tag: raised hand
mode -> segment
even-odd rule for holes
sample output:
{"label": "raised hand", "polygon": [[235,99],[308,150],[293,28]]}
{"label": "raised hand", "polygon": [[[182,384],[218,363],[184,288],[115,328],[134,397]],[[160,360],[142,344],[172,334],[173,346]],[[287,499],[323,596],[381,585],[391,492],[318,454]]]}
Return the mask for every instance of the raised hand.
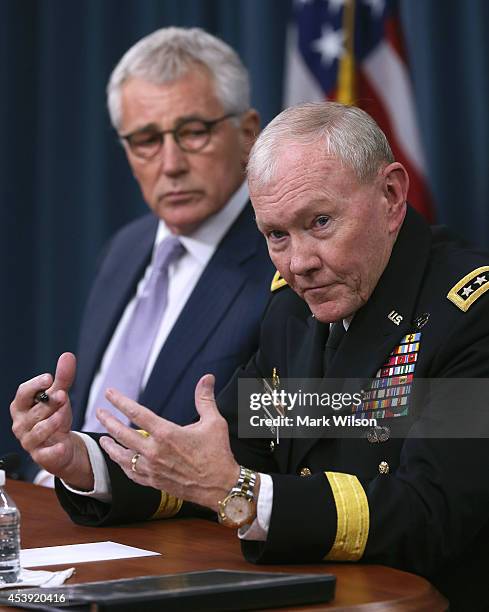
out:
{"label": "raised hand", "polygon": [[[90,490],[93,486],[93,476],[86,448],[80,438],[71,432],[72,414],[70,401],[68,393],[73,382],[76,370],[76,359],[72,353],[64,353],[59,357],[54,378],[48,373],[37,376],[20,385],[10,407],[13,422],[12,430],[24,449],[28,452],[36,463],[49,472],[62,478],[77,488]],[[45,389],[49,397],[49,402],[38,402],[35,395]]]}
{"label": "raised hand", "polygon": [[[227,423],[218,411],[214,397],[214,376],[206,375],[199,380],[195,392],[195,404],[200,417],[198,422],[182,427],[155,415],[152,411],[112,389],[107,390],[106,398],[135,424],[148,433],[150,437],[145,437],[133,429],[124,425],[102,408],[97,411],[98,418],[115,440],[108,437],[101,437],[100,444],[112,459],[119,464],[129,478],[140,484],[163,490],[177,497],[217,510],[219,501],[225,497],[237,481],[239,474],[239,467],[230,449]],[[137,454],[137,462],[133,463],[133,457]]]}

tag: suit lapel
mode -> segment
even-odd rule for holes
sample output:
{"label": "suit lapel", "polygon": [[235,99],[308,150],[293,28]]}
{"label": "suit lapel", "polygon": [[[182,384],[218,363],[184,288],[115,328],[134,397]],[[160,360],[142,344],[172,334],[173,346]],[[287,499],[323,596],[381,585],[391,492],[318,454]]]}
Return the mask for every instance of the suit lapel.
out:
{"label": "suit lapel", "polygon": [[156,219],[151,217],[147,226],[131,244],[124,247],[124,254],[116,263],[111,281],[110,295],[111,299],[105,301],[98,312],[97,321],[99,328],[93,331],[100,332],[98,343],[99,352],[106,347],[108,341],[121,317],[124,310],[130,300],[134,296],[137,286],[150,259],[154,243],[158,223]]}
{"label": "suit lapel", "polygon": [[[83,329],[84,341],[88,344],[83,353],[88,358],[78,363],[76,387],[79,398],[78,405],[83,407],[83,410],[77,410],[78,421],[73,424],[78,427],[83,425],[84,410],[93,378],[98,368],[102,357],[127,304],[134,294],[138,283],[149,261],[152,251],[158,224],[157,218],[152,215],[147,215],[141,221],[137,229],[128,241],[123,241],[110,252],[110,260],[107,265],[102,271],[97,292],[92,298],[97,300],[95,304],[91,305],[91,314],[88,319],[89,325]],[[101,291],[110,298],[99,299]]]}
{"label": "suit lapel", "polygon": [[[142,403],[151,407],[154,412],[161,414],[175,387],[198,354],[208,338],[212,334],[239,293],[250,273],[243,270],[243,263],[257,252],[259,237],[253,218],[251,207],[247,206],[221,242],[205,269],[160,352],[145,389],[139,399]],[[186,407],[178,407],[182,415]]]}
{"label": "suit lapel", "polygon": [[[347,378],[364,379],[372,378],[393,347],[412,326],[419,291],[429,255],[431,243],[431,235],[428,227],[415,212],[408,208],[406,219],[393,249],[389,263],[368,302],[356,313],[328,372],[328,376],[321,386],[321,390],[327,390],[329,379]],[[318,439],[295,439],[292,450],[291,465],[295,468]],[[393,309],[402,316],[402,321],[398,326],[387,317]]]}

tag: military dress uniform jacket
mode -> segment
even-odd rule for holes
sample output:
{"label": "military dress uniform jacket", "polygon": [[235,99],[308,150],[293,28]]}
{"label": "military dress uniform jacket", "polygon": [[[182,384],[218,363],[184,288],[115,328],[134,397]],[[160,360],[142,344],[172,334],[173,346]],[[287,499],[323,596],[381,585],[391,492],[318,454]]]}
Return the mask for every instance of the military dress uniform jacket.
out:
{"label": "military dress uniform jacket", "polygon": [[[234,376],[217,401],[229,423],[232,446],[238,463],[273,475],[273,506],[267,542],[242,542],[245,557],[252,562],[291,563],[327,560],[361,561],[388,565],[425,575],[449,597],[453,609],[484,609],[486,575],[489,565],[486,552],[489,539],[489,456],[488,431],[481,425],[480,437],[470,439],[420,438],[420,434],[437,422],[443,427],[443,398],[427,397],[418,407],[407,437],[373,442],[366,435],[355,439],[283,439],[272,450],[269,439],[240,439],[237,434],[237,378],[271,378],[274,368],[282,378],[323,377],[323,352],[330,326],[315,321],[305,303],[286,286],[272,294],[262,325],[260,348],[251,361]],[[417,214],[409,210],[387,267],[369,301],[355,315],[327,373],[328,378],[389,378],[388,364],[399,354],[415,354],[407,373],[415,378],[489,378],[489,294],[489,257],[463,248],[443,229],[430,229]],[[177,507],[166,495],[131,483],[117,466],[107,458],[112,481],[113,502],[110,506],[69,495],[58,486],[60,501],[75,521],[87,524],[102,524],[162,516],[174,514]],[[472,398],[468,397],[457,406],[461,419],[471,420]],[[381,424],[398,423],[403,417],[393,417],[394,409],[386,410]],[[190,512],[187,503],[179,513]]]}

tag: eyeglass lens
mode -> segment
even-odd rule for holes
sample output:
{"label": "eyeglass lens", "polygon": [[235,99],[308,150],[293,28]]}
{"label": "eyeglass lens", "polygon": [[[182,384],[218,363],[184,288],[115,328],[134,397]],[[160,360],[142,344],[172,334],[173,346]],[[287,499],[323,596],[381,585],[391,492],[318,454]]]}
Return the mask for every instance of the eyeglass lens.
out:
{"label": "eyeglass lens", "polygon": [[127,141],[133,153],[138,156],[147,159],[155,156],[159,151],[166,135],[171,134],[177,143],[183,151],[194,152],[203,148],[209,141],[212,126],[198,120],[190,120],[181,124],[174,130],[163,133],[155,130],[150,129],[138,132],[128,136]]}

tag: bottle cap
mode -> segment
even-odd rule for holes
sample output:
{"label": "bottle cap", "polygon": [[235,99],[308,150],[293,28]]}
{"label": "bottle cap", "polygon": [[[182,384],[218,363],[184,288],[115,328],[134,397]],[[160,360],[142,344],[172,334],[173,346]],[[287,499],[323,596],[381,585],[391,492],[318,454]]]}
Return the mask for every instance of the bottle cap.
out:
{"label": "bottle cap", "polygon": [[6,475],[4,470],[0,470],[0,487],[3,487],[5,484]]}

